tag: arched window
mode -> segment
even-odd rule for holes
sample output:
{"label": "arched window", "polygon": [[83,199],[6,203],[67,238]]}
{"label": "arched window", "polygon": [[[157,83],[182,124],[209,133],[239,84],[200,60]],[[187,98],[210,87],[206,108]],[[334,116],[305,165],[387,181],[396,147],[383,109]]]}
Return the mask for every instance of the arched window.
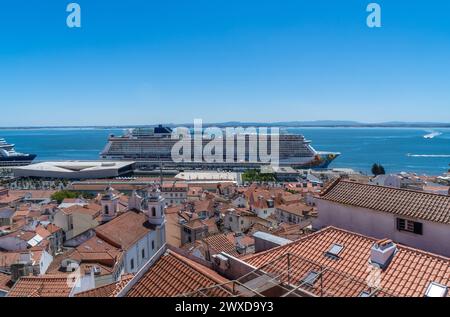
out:
{"label": "arched window", "polygon": [[152,217],[156,217],[156,208],[154,207],[152,207],[151,211],[152,209]]}
{"label": "arched window", "polygon": [[105,205],[104,211],[107,216],[109,213],[109,206],[107,205]]}

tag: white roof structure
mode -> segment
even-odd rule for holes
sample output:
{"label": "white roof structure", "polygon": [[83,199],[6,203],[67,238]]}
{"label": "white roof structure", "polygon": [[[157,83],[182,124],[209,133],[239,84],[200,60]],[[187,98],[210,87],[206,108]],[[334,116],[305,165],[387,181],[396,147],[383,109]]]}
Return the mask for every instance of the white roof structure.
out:
{"label": "white roof structure", "polygon": [[134,167],[134,162],[99,161],[62,161],[58,162],[45,162],[19,167],[13,168],[14,177],[28,177],[51,178],[85,179],[118,177],[119,176],[133,171]]}

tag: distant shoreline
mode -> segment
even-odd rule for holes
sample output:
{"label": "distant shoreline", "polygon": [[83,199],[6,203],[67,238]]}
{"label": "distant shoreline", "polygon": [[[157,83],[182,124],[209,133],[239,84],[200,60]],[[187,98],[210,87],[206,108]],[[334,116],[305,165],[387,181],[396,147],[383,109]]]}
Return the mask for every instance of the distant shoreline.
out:
{"label": "distant shoreline", "polygon": [[[271,123],[251,122],[234,122],[212,123],[203,123],[204,128],[213,126],[218,127],[235,127],[239,126],[246,127],[270,127],[293,128],[422,128],[427,129],[446,128],[450,128],[450,123],[441,123],[415,122],[411,123],[405,122],[368,123],[340,121],[313,121],[309,122],[275,122]],[[27,130],[50,129],[103,129],[107,130],[114,129],[143,128],[148,128],[157,126],[159,124],[151,124],[147,125],[109,125],[87,126],[28,126],[6,127],[0,127],[0,130]],[[178,124],[168,123],[163,126],[174,127],[180,126],[187,127],[192,127],[193,123],[183,124]]]}

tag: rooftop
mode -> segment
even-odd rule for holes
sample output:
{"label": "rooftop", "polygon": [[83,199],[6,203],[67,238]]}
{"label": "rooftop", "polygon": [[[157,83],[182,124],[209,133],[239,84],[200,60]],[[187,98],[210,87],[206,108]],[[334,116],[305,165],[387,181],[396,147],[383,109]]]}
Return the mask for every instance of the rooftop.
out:
{"label": "rooftop", "polygon": [[364,184],[342,180],[337,180],[329,185],[320,196],[320,199],[358,207],[376,210],[419,219],[447,224],[450,224],[450,196],[429,193],[404,189]]}
{"label": "rooftop", "polygon": [[233,234],[215,234],[203,239],[203,243],[204,242],[211,248],[215,251],[214,254],[222,252],[226,252],[226,253],[237,257],[240,255],[237,251],[235,238]]}
{"label": "rooftop", "polygon": [[[228,281],[210,269],[169,250],[165,255],[160,258],[130,290],[126,296],[129,297],[171,297],[189,293],[204,288],[228,282]],[[223,290],[219,289],[213,294],[218,297],[227,295]]]}
{"label": "rooftop", "polygon": [[34,277],[21,277],[12,288],[8,294],[9,297],[67,297],[70,295],[72,288],[68,286],[67,275],[44,275],[46,276]]}
{"label": "rooftop", "polygon": [[[259,268],[265,266],[264,271],[276,274],[289,272],[290,279],[296,283],[300,282],[312,271],[320,273],[321,281],[321,287],[309,287],[308,291],[317,295],[328,296],[358,296],[361,292],[369,290],[368,282],[374,275],[374,270],[379,276],[379,288],[381,296],[397,296],[422,297],[430,283],[434,282],[443,285],[450,286],[450,259],[397,244],[397,251],[385,270],[377,270],[370,264],[371,250],[376,240],[365,236],[332,227],[328,227],[290,243],[243,259],[251,265]],[[343,247],[338,258],[325,256],[332,246],[338,244]],[[287,255],[291,256],[291,267],[287,270]]]}
{"label": "rooftop", "polygon": [[108,242],[125,250],[128,250],[131,246],[150,232],[154,227],[148,223],[145,214],[132,211],[128,211],[118,216],[109,222],[98,227],[95,230],[98,236]]}
{"label": "rooftop", "polygon": [[285,205],[285,204],[277,206],[277,209],[284,211],[288,213],[293,214],[300,216],[304,216],[314,210],[313,208],[303,203],[292,203],[294,204]]}
{"label": "rooftop", "polygon": [[68,215],[76,213],[84,214],[92,216],[94,218],[100,215],[102,208],[100,205],[95,204],[91,203],[91,204],[81,206],[79,205],[73,205],[69,207],[63,209],[63,212]]}

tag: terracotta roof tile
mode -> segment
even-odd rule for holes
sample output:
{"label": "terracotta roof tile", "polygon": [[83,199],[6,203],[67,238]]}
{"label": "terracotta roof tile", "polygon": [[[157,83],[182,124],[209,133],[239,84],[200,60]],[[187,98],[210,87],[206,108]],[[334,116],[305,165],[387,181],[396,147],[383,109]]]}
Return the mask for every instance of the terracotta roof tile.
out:
{"label": "terracotta roof tile", "polygon": [[[290,278],[299,281],[303,279],[311,270],[321,270],[326,269],[322,279],[324,295],[331,296],[356,296],[367,287],[367,281],[373,271],[373,267],[369,262],[372,247],[376,240],[365,236],[332,227],[327,228],[306,236],[292,243],[244,258],[246,262],[256,267],[261,267],[270,262],[274,261],[269,270],[282,270],[286,268],[287,254],[292,255],[291,264]],[[450,287],[450,259],[422,251],[400,245],[397,245],[397,251],[386,269],[380,272],[380,286],[382,291],[380,296],[409,296],[420,297],[424,296],[426,289],[430,282],[436,282]],[[324,255],[333,243],[340,244],[344,247],[337,260]],[[317,293],[318,289],[310,290]]]}
{"label": "terracotta roof tile", "polygon": [[297,202],[298,203],[294,203],[287,205],[285,204],[277,206],[277,209],[284,211],[288,213],[293,214],[300,216],[303,216],[313,211],[313,208],[303,203]]}
{"label": "terracotta roof tile", "polygon": [[218,253],[225,252],[233,256],[237,257],[240,255],[237,251],[236,246],[234,240],[234,236],[233,234],[229,235],[223,234],[215,234],[203,239],[203,241],[207,244],[209,248],[213,250],[212,254],[216,254]]}
{"label": "terracotta roof tile", "polygon": [[145,215],[146,214],[130,211],[122,214],[107,223],[96,228],[95,231],[100,238],[116,246],[120,246],[122,249],[127,250],[137,242],[151,231],[155,229],[148,222]]}
{"label": "terracotta roof tile", "polygon": [[91,215],[94,218],[100,215],[101,210],[101,206],[97,204],[87,204],[89,205],[84,205],[82,206],[78,205],[74,205],[67,208],[64,208],[63,211],[65,214],[69,214],[76,213]]}
{"label": "terracotta roof tile", "polygon": [[[197,290],[229,282],[213,271],[172,251],[168,251],[165,256],[164,254],[131,289],[126,296],[129,297],[172,297],[197,291]],[[217,290],[214,296],[225,296],[228,294],[221,290]]]}
{"label": "terracotta roof tile", "polygon": [[9,297],[68,297],[70,294],[72,288],[68,286],[67,276],[57,275],[46,275],[39,277],[21,277],[16,283],[8,294]]}
{"label": "terracotta roof tile", "polygon": [[419,219],[447,224],[450,224],[450,196],[429,193],[404,189],[364,184],[349,181],[337,180],[327,187],[321,195],[319,199],[331,201],[343,204],[381,211]]}

